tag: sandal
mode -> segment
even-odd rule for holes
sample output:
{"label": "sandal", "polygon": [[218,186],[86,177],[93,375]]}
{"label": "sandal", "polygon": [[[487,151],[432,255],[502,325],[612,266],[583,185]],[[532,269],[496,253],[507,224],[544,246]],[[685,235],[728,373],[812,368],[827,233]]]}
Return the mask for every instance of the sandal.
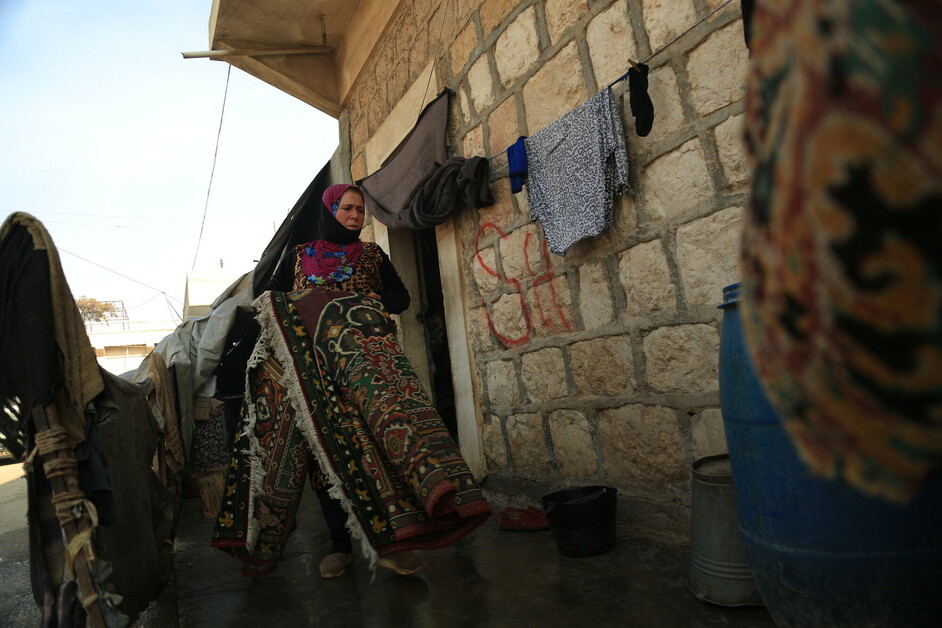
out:
{"label": "sandal", "polygon": [[425,566],[421,558],[415,552],[409,551],[403,551],[379,559],[380,566],[394,571],[396,574],[405,576],[417,574],[425,570]]}
{"label": "sandal", "polygon": [[549,523],[542,510],[531,506],[525,509],[513,508],[506,508],[498,513],[497,520],[498,525],[502,530],[521,531],[535,531],[544,530],[549,528]]}

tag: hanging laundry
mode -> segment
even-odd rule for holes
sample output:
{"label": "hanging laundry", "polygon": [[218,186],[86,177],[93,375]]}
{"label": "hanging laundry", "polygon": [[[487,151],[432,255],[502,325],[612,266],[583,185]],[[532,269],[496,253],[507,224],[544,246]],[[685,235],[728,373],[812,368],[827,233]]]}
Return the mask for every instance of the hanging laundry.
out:
{"label": "hanging laundry", "polygon": [[392,228],[426,229],[444,223],[448,216],[463,204],[469,207],[478,208],[492,205],[494,201],[489,185],[489,161],[483,157],[475,157],[469,158],[453,157],[440,164],[436,164],[413,189],[406,205],[395,219],[377,215],[381,222]]}
{"label": "hanging laundry", "polygon": [[528,167],[525,146],[525,142],[526,136],[521,136],[516,142],[507,149],[511,193],[514,194],[521,192],[525,183]]}
{"label": "hanging laundry", "polygon": [[372,216],[391,229],[425,229],[442,223],[463,203],[476,208],[494,204],[489,187],[489,165],[486,159],[478,157],[467,159],[456,157],[449,158],[445,141],[449,107],[450,90],[446,90],[423,110],[415,126],[388,160],[379,170],[359,181],[367,207]]}
{"label": "hanging laundry", "polygon": [[608,230],[611,223],[614,196],[624,194],[628,188],[628,162],[622,123],[612,90],[607,87],[575,109],[525,140],[528,169],[527,196],[531,211],[531,219],[541,221],[550,250],[562,256],[573,243],[586,238],[598,236]]}
{"label": "hanging laundry", "polygon": [[649,67],[643,63],[634,64],[628,71],[630,109],[635,119],[636,132],[638,136],[643,137],[647,136],[652,128],[654,116],[654,109],[652,101],[648,93],[648,77]]}

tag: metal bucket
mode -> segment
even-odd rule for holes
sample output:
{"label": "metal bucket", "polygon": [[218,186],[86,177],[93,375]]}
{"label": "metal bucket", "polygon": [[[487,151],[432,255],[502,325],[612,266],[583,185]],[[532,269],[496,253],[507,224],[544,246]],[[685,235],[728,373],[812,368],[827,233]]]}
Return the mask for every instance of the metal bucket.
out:
{"label": "metal bucket", "polygon": [[691,496],[691,524],[688,587],[699,600],[725,606],[762,605],[762,600],[756,589],[741,538],[738,513],[729,454],[704,457],[694,463]]}

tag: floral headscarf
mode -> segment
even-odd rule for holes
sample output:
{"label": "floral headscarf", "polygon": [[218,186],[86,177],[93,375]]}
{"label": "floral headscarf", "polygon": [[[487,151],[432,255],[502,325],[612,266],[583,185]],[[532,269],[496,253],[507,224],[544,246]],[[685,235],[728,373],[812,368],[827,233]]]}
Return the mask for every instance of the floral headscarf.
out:
{"label": "floral headscarf", "polygon": [[361,191],[357,186],[349,184],[337,184],[329,187],[323,192],[322,199],[324,206],[332,215],[336,216],[340,200],[344,193],[350,189]]}

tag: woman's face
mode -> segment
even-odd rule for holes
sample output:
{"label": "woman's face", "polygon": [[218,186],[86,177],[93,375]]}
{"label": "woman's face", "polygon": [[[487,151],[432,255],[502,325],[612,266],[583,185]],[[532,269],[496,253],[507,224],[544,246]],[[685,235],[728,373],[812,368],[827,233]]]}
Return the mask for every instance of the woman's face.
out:
{"label": "woman's face", "polygon": [[352,231],[356,231],[362,229],[365,218],[365,211],[364,200],[362,195],[358,190],[348,189],[341,197],[335,216],[336,220],[343,226]]}

